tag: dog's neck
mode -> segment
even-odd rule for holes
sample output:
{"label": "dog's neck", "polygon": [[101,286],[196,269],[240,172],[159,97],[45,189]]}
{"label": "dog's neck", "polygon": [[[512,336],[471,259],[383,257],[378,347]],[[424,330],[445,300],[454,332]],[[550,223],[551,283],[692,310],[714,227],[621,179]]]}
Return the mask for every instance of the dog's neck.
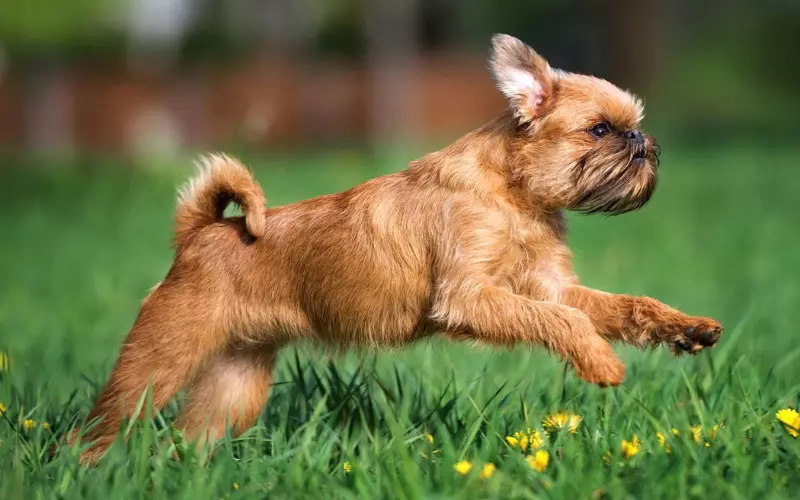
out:
{"label": "dog's neck", "polygon": [[516,123],[516,119],[511,112],[506,112],[479,128],[465,135],[441,150],[426,155],[412,162],[409,169],[409,173],[434,180],[446,188],[459,191],[468,191],[482,199],[491,202],[502,201],[531,216],[539,218],[558,211],[558,206],[546,212],[541,201],[536,199],[522,180],[516,177],[511,167],[515,159],[515,144],[519,133]]}

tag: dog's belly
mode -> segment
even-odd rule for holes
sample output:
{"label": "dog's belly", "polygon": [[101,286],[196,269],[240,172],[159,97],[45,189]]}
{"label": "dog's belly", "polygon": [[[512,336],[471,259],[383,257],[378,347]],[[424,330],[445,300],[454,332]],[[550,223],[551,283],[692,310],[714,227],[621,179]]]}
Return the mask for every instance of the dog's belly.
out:
{"label": "dog's belly", "polygon": [[426,273],[421,266],[399,261],[387,262],[387,256],[376,260],[373,256],[361,262],[342,260],[334,265],[329,262],[322,266],[320,262],[308,262],[316,266],[307,273],[314,278],[305,281],[300,291],[302,305],[316,333],[320,340],[351,345],[402,345],[430,334],[427,322],[430,287]]}
{"label": "dog's belly", "polygon": [[330,286],[330,276],[318,283],[306,283],[302,303],[316,336],[324,342],[351,345],[402,345],[419,339],[432,333],[427,320],[428,312],[427,302],[428,286],[417,278],[416,273],[397,273],[394,277],[372,266],[363,266],[360,274],[346,269],[338,269],[331,274],[338,275],[334,286]]}
{"label": "dog's belly", "polygon": [[314,315],[310,317],[316,338],[326,343],[348,346],[403,346],[432,334],[425,317],[417,310],[404,310],[397,308],[379,310],[359,309],[348,307],[321,315]]}
{"label": "dog's belly", "polygon": [[[347,192],[307,201],[272,212],[267,219],[271,229],[267,244],[269,254],[280,256],[280,273],[291,283],[289,292],[307,319],[312,334],[320,341],[345,345],[401,345],[431,334],[427,321],[431,291],[430,265],[424,224],[420,220],[419,207],[424,203],[410,203],[415,191],[409,190],[404,176],[391,176],[378,181],[367,183]],[[403,204],[397,200],[402,195]]]}

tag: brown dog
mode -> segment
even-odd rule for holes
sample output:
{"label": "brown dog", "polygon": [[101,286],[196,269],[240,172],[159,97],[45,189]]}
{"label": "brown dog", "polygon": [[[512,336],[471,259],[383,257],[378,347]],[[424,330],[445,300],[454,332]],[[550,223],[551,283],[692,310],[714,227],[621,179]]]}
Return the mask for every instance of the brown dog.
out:
{"label": "brown dog", "polygon": [[[494,38],[491,70],[499,88],[510,100],[510,111],[444,149],[412,162],[408,170],[369,181],[344,192],[268,209],[261,189],[244,166],[225,155],[205,158],[202,173],[181,194],[176,216],[175,260],[165,279],[146,297],[110,377],[88,419],[103,419],[87,436],[96,443],[81,456],[85,464],[96,460],[115,438],[122,420],[131,416],[142,393],[151,385],[154,408],[160,408],[183,387],[188,386],[188,402],[177,424],[191,438],[214,441],[231,425],[238,434],[253,424],[266,402],[278,350],[301,338],[337,347],[403,345],[439,332],[446,337],[497,345],[530,344],[541,346],[569,361],[583,380],[604,386],[620,384],[626,371],[608,341],[621,340],[638,346],[666,343],[676,352],[695,353],[718,342],[723,327],[714,320],[686,315],[651,298],[611,294],[582,287],[572,270],[563,211],[622,213],[644,206],[655,188],[658,162],[656,141],[638,130],[643,111],[640,101],[605,80],[554,70],[526,44],[505,34]],[[223,218],[223,210],[232,201],[242,206],[245,217]]]}

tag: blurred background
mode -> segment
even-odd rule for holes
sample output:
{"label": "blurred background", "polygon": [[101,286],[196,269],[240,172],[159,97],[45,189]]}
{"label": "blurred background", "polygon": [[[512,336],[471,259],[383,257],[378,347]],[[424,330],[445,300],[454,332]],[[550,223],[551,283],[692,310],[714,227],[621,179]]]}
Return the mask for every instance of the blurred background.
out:
{"label": "blurred background", "polygon": [[99,154],[131,158],[214,148],[250,149],[323,148],[341,144],[371,148],[397,143],[446,140],[472,129],[500,111],[504,103],[488,77],[485,61],[492,32],[508,32],[528,42],[556,67],[603,76],[645,97],[652,127],[685,140],[738,140],[755,137],[795,137],[799,103],[800,2],[796,0],[621,0],[605,1],[579,0],[33,0],[1,0],[0,5],[0,152],[61,158]]}
{"label": "blurred background", "polygon": [[[730,329],[740,326],[747,332],[737,351],[752,357],[754,369],[768,371],[796,344],[795,326],[800,321],[796,250],[800,245],[800,143],[798,139],[800,108],[800,1],[794,0],[557,0],[0,0],[0,346],[19,367],[15,380],[56,386],[59,399],[77,387],[89,391],[80,374],[98,382],[105,376],[147,290],[163,277],[171,262],[170,240],[176,188],[192,174],[192,160],[201,151],[221,150],[238,155],[255,171],[271,206],[345,189],[378,175],[399,170],[422,153],[438,149],[501,112],[506,104],[485,69],[491,34],[504,31],[525,40],[558,68],[601,75],[646,99],[645,127],[662,144],[662,166],[655,196],[644,210],[617,218],[569,216],[576,269],[587,285],[611,291],[652,295],[690,313],[717,317]],[[520,374],[531,353],[525,349],[513,363],[497,358],[506,371]],[[469,367],[496,357],[456,351]],[[390,363],[416,359],[413,352],[383,357]],[[653,360],[674,368],[666,355]],[[557,362],[545,364],[560,376]]]}

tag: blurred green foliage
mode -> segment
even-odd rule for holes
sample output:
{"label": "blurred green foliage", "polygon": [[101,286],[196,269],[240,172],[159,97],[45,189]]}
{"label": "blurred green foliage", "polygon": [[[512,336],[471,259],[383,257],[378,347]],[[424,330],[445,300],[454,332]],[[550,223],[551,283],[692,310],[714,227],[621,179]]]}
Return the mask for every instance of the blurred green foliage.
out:
{"label": "blurred green foliage", "polygon": [[81,51],[108,45],[107,40],[113,34],[108,21],[112,4],[105,0],[0,0],[0,46],[12,57],[23,57],[44,54],[59,54],[67,52],[81,53]]}
{"label": "blurred green foliage", "polygon": [[[486,51],[489,35],[501,31],[516,34],[547,56],[558,67],[603,75],[618,81],[613,69],[620,58],[618,47],[630,44],[657,61],[644,70],[633,58],[628,73],[645,72],[646,88],[635,89],[648,98],[648,114],[673,123],[689,137],[733,134],[792,135],[800,110],[800,98],[796,92],[800,79],[797,49],[800,45],[800,2],[790,0],[742,1],[643,0],[629,3],[632,15],[623,17],[607,3],[590,0],[538,1],[514,0],[416,1],[416,34],[422,51]],[[7,60],[23,62],[43,56],[82,59],[102,57],[123,60],[130,41],[123,22],[130,0],[0,0],[0,49]],[[306,31],[303,56],[311,59],[362,60],[369,51],[374,4],[366,0],[306,0],[302,13]],[[230,4],[222,0],[197,1],[193,21],[173,52],[178,64],[190,65],[229,61],[272,48],[258,21],[241,26],[225,16]],[[643,29],[644,36],[628,34],[632,22]],[[254,10],[260,2],[241,2]],[[251,18],[266,15],[255,9]],[[653,45],[654,51],[641,49]]]}

